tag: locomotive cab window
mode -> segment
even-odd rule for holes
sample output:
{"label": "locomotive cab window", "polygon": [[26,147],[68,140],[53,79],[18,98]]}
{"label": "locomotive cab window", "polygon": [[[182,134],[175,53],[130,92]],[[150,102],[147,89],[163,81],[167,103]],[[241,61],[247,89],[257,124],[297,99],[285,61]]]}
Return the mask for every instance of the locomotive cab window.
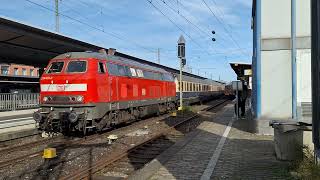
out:
{"label": "locomotive cab window", "polygon": [[85,72],[87,68],[87,62],[85,61],[70,61],[68,64],[66,72],[73,73],[78,73]]}
{"label": "locomotive cab window", "polygon": [[113,64],[108,62],[107,65],[108,73],[111,75],[117,75],[118,73],[118,68],[116,64]]}
{"label": "locomotive cab window", "polygon": [[173,78],[171,74],[163,74],[163,79],[166,81],[173,81]]}
{"label": "locomotive cab window", "polygon": [[103,62],[99,62],[98,65],[98,72],[101,73],[105,73],[105,70]]}
{"label": "locomotive cab window", "polygon": [[118,65],[118,69],[120,77],[121,76],[128,76],[127,69],[127,67],[126,66]]}
{"label": "locomotive cab window", "polygon": [[162,80],[161,74],[156,72],[155,75],[155,80]]}
{"label": "locomotive cab window", "polygon": [[52,62],[49,67],[47,71],[46,72],[47,74],[56,73],[60,73],[62,71],[64,64],[64,62]]}
{"label": "locomotive cab window", "polygon": [[149,71],[143,71],[144,77],[148,79],[153,79],[154,77],[153,73]]}

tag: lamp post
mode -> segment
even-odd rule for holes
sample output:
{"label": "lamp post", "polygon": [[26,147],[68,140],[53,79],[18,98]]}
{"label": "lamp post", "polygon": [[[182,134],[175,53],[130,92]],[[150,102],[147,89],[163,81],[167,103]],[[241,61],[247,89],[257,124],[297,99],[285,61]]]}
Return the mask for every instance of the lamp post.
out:
{"label": "lamp post", "polygon": [[181,35],[178,41],[178,57],[180,61],[180,77],[179,84],[180,100],[180,105],[178,109],[178,110],[182,110],[183,108],[183,102],[182,85],[182,69],[185,64],[186,64],[185,51],[185,40],[183,36]]}

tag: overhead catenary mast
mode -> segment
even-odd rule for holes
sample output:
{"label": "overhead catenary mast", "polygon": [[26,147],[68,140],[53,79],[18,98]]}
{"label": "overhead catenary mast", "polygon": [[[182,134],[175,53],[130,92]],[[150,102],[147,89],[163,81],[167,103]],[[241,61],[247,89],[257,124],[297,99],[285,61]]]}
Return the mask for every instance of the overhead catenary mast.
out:
{"label": "overhead catenary mast", "polygon": [[60,31],[60,25],[59,22],[60,24],[59,19],[59,0],[55,0],[55,31],[58,32]]}

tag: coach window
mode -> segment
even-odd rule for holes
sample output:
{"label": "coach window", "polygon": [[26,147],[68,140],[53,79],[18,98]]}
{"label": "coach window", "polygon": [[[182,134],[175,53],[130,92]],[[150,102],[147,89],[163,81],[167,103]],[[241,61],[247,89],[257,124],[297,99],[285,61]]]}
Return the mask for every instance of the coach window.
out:
{"label": "coach window", "polygon": [[186,91],[186,83],[187,82],[183,81],[183,91]]}
{"label": "coach window", "polygon": [[136,72],[134,68],[130,68],[131,75],[134,77],[138,76],[137,75]]}
{"label": "coach window", "polygon": [[98,72],[101,73],[105,73],[105,70],[103,62],[99,62],[98,65]]}

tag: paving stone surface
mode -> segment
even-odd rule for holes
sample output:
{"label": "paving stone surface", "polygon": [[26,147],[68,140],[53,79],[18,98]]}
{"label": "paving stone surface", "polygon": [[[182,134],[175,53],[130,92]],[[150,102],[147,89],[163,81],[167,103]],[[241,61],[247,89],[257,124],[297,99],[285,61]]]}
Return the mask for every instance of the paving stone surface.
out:
{"label": "paving stone surface", "polygon": [[[262,136],[246,132],[246,124],[245,120],[238,120],[234,122],[212,174],[211,179],[290,179],[284,176],[283,175],[282,171],[286,168],[287,164],[276,160],[274,154],[272,136]],[[208,112],[201,114],[206,120],[195,130],[200,132],[195,137],[191,139],[189,143],[185,146],[172,158],[161,167],[150,179],[162,179],[166,180],[175,179],[200,179],[216,149],[219,142],[229,122],[234,119],[233,114],[233,104],[229,104],[216,114]]]}
{"label": "paving stone surface", "polygon": [[287,162],[278,161],[275,157],[274,151],[273,136],[268,136],[258,135],[246,132],[247,128],[245,125],[247,124],[246,120],[241,120],[235,121],[230,132],[226,141],[222,152],[220,156],[213,174],[210,179],[292,179],[289,177],[287,177],[285,172],[288,166]]}

